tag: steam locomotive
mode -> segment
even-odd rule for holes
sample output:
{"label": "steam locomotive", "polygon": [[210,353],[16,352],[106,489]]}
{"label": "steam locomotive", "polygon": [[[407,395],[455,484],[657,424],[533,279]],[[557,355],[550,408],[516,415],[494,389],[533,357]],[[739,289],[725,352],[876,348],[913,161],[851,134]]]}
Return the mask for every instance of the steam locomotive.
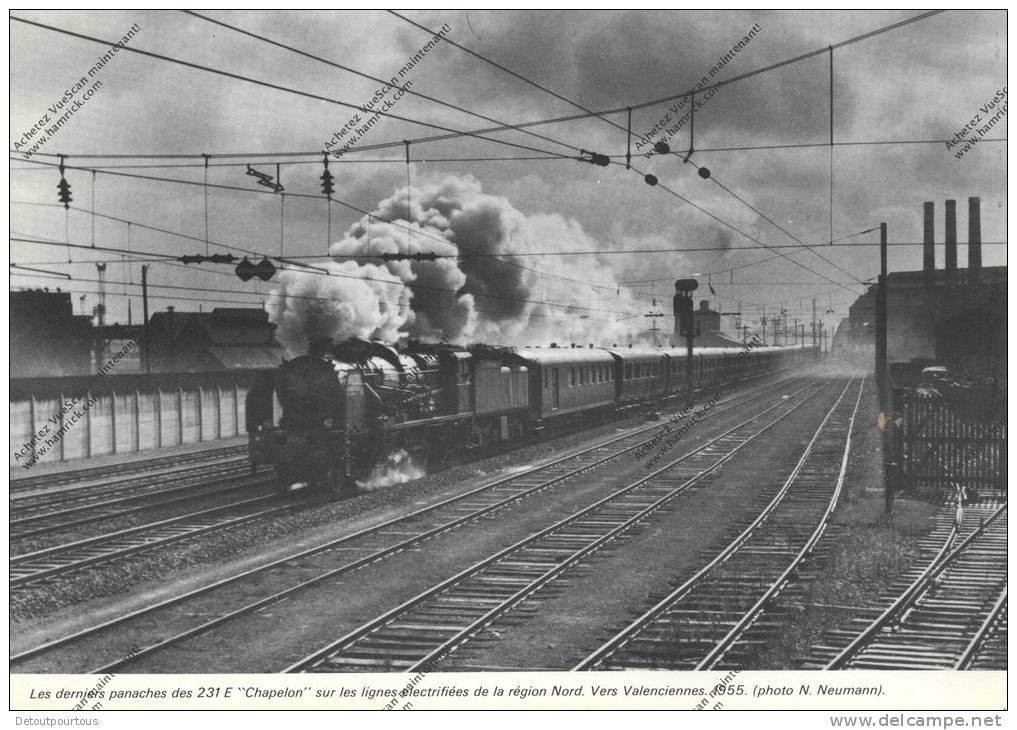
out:
{"label": "steam locomotive", "polygon": [[[564,347],[514,349],[475,345],[467,348],[416,343],[399,350],[372,340],[353,339],[337,344],[325,340],[312,342],[309,352],[257,377],[246,398],[246,419],[252,468],[266,464],[275,466],[279,488],[284,491],[297,481],[318,486],[340,495],[388,454],[401,450],[441,458],[457,451],[526,438],[569,421],[589,421],[624,410],[675,396],[687,388],[687,352],[683,349]],[[695,348],[691,378],[693,388],[765,374],[815,361],[819,353],[814,345]]]}

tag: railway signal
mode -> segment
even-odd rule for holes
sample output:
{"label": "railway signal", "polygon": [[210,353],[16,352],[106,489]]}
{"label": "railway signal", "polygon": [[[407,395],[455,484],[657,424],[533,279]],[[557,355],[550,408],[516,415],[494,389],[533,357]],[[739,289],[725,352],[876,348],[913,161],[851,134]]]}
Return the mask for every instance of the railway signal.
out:
{"label": "railway signal", "polygon": [[692,292],[698,289],[698,281],[694,279],[680,279],[675,282],[676,294],[673,301],[674,311],[678,326],[678,333],[686,339],[686,388],[690,398],[693,390],[693,339],[701,334],[699,328],[695,327],[694,308],[692,297]]}

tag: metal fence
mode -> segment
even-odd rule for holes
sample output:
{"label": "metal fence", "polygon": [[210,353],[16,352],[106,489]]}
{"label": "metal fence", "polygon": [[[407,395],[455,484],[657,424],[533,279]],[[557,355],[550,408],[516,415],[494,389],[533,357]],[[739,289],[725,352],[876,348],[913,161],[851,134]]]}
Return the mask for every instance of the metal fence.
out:
{"label": "metal fence", "polygon": [[964,412],[949,400],[935,394],[911,388],[893,388],[894,410],[901,426],[894,430],[898,441],[895,450],[900,456],[902,488],[921,492],[940,492],[962,488],[979,492],[984,490],[1005,491],[1006,465],[1006,423],[978,417],[976,413]]}

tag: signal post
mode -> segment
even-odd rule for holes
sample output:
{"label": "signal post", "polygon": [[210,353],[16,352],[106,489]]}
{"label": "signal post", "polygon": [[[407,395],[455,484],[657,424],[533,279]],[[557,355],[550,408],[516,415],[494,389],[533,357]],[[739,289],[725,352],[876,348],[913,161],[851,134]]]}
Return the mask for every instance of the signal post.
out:
{"label": "signal post", "polygon": [[676,294],[674,298],[674,312],[676,320],[676,334],[685,338],[687,351],[686,374],[686,389],[691,399],[693,389],[693,369],[694,365],[693,344],[693,339],[702,333],[696,325],[694,319],[694,305],[691,294],[698,288],[698,281],[694,279],[680,279],[675,282]]}

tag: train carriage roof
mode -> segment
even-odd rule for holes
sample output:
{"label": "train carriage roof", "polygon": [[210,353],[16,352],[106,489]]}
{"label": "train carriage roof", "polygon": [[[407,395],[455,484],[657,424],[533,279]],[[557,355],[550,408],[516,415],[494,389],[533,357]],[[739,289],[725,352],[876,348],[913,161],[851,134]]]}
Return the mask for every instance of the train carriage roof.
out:
{"label": "train carriage roof", "polygon": [[610,348],[606,350],[625,362],[652,362],[661,360],[665,354],[664,349],[644,348]]}
{"label": "train carriage roof", "polygon": [[[776,353],[785,352],[791,349],[797,349],[801,347],[767,346],[759,346],[748,348],[744,346],[734,347],[693,347],[693,354],[697,356],[711,357],[723,355],[735,356],[743,352],[747,354],[766,353]],[[686,348],[665,348],[660,350],[672,358],[683,358],[687,356]]]}
{"label": "train carriage roof", "polygon": [[614,364],[614,359],[608,351],[600,348],[531,348],[519,350],[515,355],[525,362],[541,366],[603,364]]}

